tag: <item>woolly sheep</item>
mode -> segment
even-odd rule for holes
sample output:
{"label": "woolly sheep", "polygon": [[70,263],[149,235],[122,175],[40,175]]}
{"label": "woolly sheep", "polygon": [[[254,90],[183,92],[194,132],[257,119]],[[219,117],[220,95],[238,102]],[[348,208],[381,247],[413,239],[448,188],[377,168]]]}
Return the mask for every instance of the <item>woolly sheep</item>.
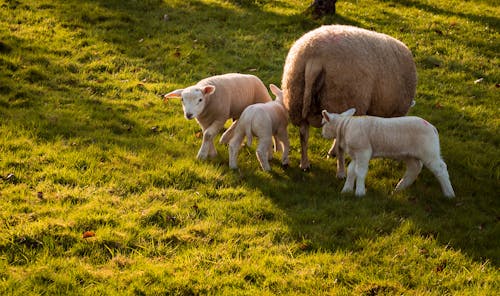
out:
{"label": "woolly sheep", "polygon": [[452,199],[455,195],[449,177],[446,164],[441,158],[438,132],[434,126],[422,118],[413,116],[392,118],[384,118],[372,116],[352,116],[355,112],[354,107],[341,114],[330,113],[325,110],[322,111],[323,121],[322,136],[329,139],[336,138],[335,148],[337,155],[349,154],[352,160],[348,166],[347,179],[341,192],[353,192],[354,183],[356,182],[356,196],[365,196],[365,179],[367,174],[369,159],[379,157],[385,157],[405,161],[407,168],[405,174],[396,186],[395,191],[403,190],[414,182],[421,170],[423,163],[439,180],[444,195]]}
{"label": "woolly sheep", "polygon": [[233,169],[237,169],[237,156],[243,140],[246,136],[248,145],[251,146],[252,142],[252,134],[259,138],[259,144],[256,153],[258,159],[263,170],[267,171],[271,170],[268,160],[272,158],[272,139],[274,135],[276,147],[281,146],[279,150],[283,151],[282,158],[282,165],[287,168],[288,164],[289,143],[287,130],[288,120],[288,115],[283,105],[282,94],[281,90],[272,83],[270,86],[272,93],[276,96],[276,100],[265,103],[254,104],[247,107],[243,112],[239,120],[232,124],[230,127],[222,136],[219,142],[229,144],[229,166]]}
{"label": "woolly sheep", "polygon": [[340,112],[351,107],[356,108],[358,116],[365,114],[384,117],[404,116],[408,111],[415,95],[417,79],[415,64],[410,50],[401,42],[387,35],[355,27],[342,25],[321,26],[305,34],[292,45],[286,58],[282,80],[284,103],[289,113],[290,120],[294,125],[299,126],[301,147],[301,158],[300,167],[305,170],[309,168],[310,164],[307,153],[309,133],[309,126],[321,127],[321,110],[325,109],[331,112]]}
{"label": "woolly sheep", "polygon": [[230,118],[237,120],[245,108],[251,104],[271,101],[271,98],[265,86],[259,78],[253,75],[231,73],[206,78],[200,81],[196,84],[183,89],[178,89],[165,95],[165,99],[170,98],[182,98],[182,102],[185,118],[189,120],[195,118],[201,127],[203,132],[203,141],[200,149],[197,155],[197,159],[205,159],[208,157],[215,157],[217,153],[213,142],[214,138],[223,127],[226,121]]}

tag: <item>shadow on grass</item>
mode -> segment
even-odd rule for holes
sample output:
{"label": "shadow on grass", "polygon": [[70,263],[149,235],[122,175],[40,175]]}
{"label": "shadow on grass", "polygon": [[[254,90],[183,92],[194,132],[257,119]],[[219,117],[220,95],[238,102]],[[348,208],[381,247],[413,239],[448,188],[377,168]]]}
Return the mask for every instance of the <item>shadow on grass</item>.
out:
{"label": "shadow on grass", "polygon": [[[455,16],[468,19],[473,22],[484,23],[494,28],[500,28],[500,18],[496,17],[490,17],[482,15],[479,15],[467,12],[468,11],[458,13],[450,11],[434,6],[427,4],[430,2],[423,3],[412,0],[404,0],[402,1],[398,1],[398,4],[403,5],[407,7],[415,7],[415,8],[436,14],[448,16]],[[486,4],[492,4],[487,1],[477,1],[482,2]]]}
{"label": "shadow on grass", "polygon": [[[175,83],[186,84],[221,71],[244,71],[256,64],[258,76],[277,84],[279,78],[269,73],[280,73],[290,40],[294,40],[319,24],[299,16],[285,16],[263,11],[255,4],[244,6],[241,12],[217,6],[206,5],[198,1],[189,1],[175,8],[162,1],[60,1],[60,5],[42,7],[53,11],[60,19],[61,27],[80,32],[82,49],[100,43],[111,44],[113,51],[143,65],[148,71],[159,78],[171,76]],[[392,233],[405,218],[413,221],[422,235],[435,237],[443,246],[450,245],[478,259],[490,259],[497,267],[499,263],[496,241],[498,237],[498,203],[494,197],[493,180],[477,195],[485,195],[487,199],[477,203],[470,197],[459,196],[456,201],[448,201],[443,198],[436,180],[430,173],[423,173],[409,191],[410,199],[389,196],[385,193],[373,191],[364,199],[338,195],[343,182],[335,180],[332,160],[326,164],[314,166],[311,172],[305,173],[294,167],[283,173],[257,174],[248,175],[244,181],[261,191],[285,212],[290,226],[297,238],[310,241],[313,249],[334,250],[356,250],[361,239],[369,240]],[[59,85],[52,82],[43,70],[26,72],[21,85],[11,84],[5,90],[12,98],[3,103],[7,116],[31,127],[41,141],[51,141],[58,138],[92,138],[96,130],[107,131],[114,141],[126,146],[138,145],[137,138],[142,138],[140,146],[153,148],[163,144],[151,137],[149,127],[131,119],[127,114],[136,111],[134,105],[118,104],[100,94],[109,90],[98,82],[91,84],[70,79],[71,75]],[[239,41],[242,46],[265,40],[256,49],[255,55],[240,58],[240,52],[232,43]],[[58,103],[47,99],[42,103],[36,101],[48,88],[60,96]],[[408,5],[442,14],[449,13],[427,5],[405,0]],[[189,39],[202,48],[196,56],[181,45]],[[221,37],[214,33],[207,37],[204,26],[223,30],[230,37]],[[278,53],[272,65],[258,53],[272,50]],[[247,13],[259,13],[268,22],[254,25]],[[45,50],[28,45],[30,41],[16,40],[17,44],[29,51],[41,51]],[[333,20],[339,23],[357,25],[356,21],[337,15]],[[75,84],[77,89],[92,95],[82,100],[85,95],[61,86],[65,84]],[[269,36],[267,29],[282,34],[278,40],[265,41]],[[58,68],[49,60],[33,61],[47,68]],[[448,164],[453,178],[453,168],[460,162],[458,158]],[[496,25],[499,19],[491,18],[487,21]],[[24,71],[11,64],[11,71]],[[475,20],[476,16],[464,13],[464,16]],[[78,119],[70,110],[79,110]],[[27,118],[31,118],[36,122],[23,122]],[[185,40],[176,40],[181,34]],[[202,21],[191,22],[194,17]],[[185,76],[173,72],[186,72]],[[469,123],[473,119],[460,119]],[[91,62],[83,59],[80,64]],[[459,144],[461,139],[452,139]],[[418,196],[423,191],[427,196]],[[205,63],[212,58],[212,64]],[[203,63],[199,68],[197,62]]]}
{"label": "shadow on grass", "polygon": [[[449,200],[442,196],[441,189],[436,178],[425,168],[412,186],[400,194],[390,194],[396,184],[391,185],[382,192],[369,186],[380,181],[369,175],[367,179],[367,196],[359,198],[351,194],[343,195],[339,194],[345,181],[336,179],[334,166],[336,160],[325,160],[321,165],[313,165],[312,171],[305,173],[295,166],[281,173],[278,161],[272,161],[273,173],[248,173],[243,177],[248,186],[258,189],[284,211],[297,241],[307,241],[307,249],[311,251],[318,250],[337,251],[335,250],[359,251],[363,248],[362,241],[374,241],[383,236],[390,235],[400,227],[403,222],[411,221],[414,226],[414,234],[427,238],[434,238],[444,247],[458,250],[477,260],[488,260],[497,267],[500,260],[497,251],[498,246],[495,239],[499,234],[498,224],[499,220],[498,203],[494,194],[494,181],[484,182],[483,191],[464,195],[461,191],[463,184],[454,184],[457,191],[457,198]],[[400,178],[404,172],[404,166],[392,161],[387,162],[399,168],[393,177]],[[449,162],[450,173],[453,179],[455,163]]]}

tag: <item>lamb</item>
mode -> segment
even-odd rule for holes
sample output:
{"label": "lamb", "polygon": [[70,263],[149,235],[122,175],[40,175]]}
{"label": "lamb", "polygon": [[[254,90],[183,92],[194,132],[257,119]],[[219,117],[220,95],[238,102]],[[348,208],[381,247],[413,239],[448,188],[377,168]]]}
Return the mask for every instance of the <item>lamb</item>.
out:
{"label": "lamb", "polygon": [[268,160],[272,158],[272,139],[274,135],[276,148],[279,146],[283,152],[282,157],[282,165],[287,168],[289,161],[288,157],[289,149],[289,143],[287,130],[288,120],[288,115],[283,104],[282,91],[272,83],[270,87],[272,93],[276,96],[276,100],[265,103],[260,103],[251,105],[246,108],[241,115],[240,119],[231,125],[229,128],[222,136],[219,142],[229,144],[229,166],[233,169],[237,169],[237,156],[243,140],[246,136],[248,145],[252,145],[252,134],[259,138],[259,144],[256,153],[257,159],[259,160],[261,167],[265,172],[271,169]]}
{"label": "lamb", "polygon": [[231,73],[206,78],[200,81],[196,84],[183,89],[177,89],[163,96],[165,99],[172,98],[182,98],[182,102],[185,118],[189,120],[195,118],[201,127],[203,132],[203,141],[196,158],[201,159],[212,158],[216,156],[217,152],[213,142],[214,138],[223,127],[226,121],[230,118],[237,120],[245,108],[250,105],[256,103],[264,103],[272,100],[263,82],[257,77],[253,75]]}
{"label": "lamb", "polygon": [[335,148],[337,155],[349,154],[352,160],[348,166],[347,179],[341,193],[352,192],[356,181],[356,196],[365,196],[365,179],[367,174],[369,159],[377,157],[386,157],[404,161],[407,167],[405,174],[396,186],[395,191],[403,190],[414,182],[421,170],[423,164],[436,176],[440,183],[444,195],[449,198],[453,198],[455,194],[450,181],[446,164],[441,158],[438,132],[434,126],[422,118],[413,116],[393,118],[384,118],[372,116],[351,116],[357,111],[352,108],[339,115],[322,110],[323,119],[322,136],[328,139],[336,138]]}
{"label": "lamb", "polygon": [[[342,25],[331,25],[320,27],[305,34],[292,45],[286,58],[282,80],[282,84],[284,103],[293,124],[300,127],[301,157],[300,167],[306,171],[310,166],[307,152],[310,125],[314,127],[321,127],[321,110],[325,109],[331,112],[340,112],[352,107],[356,108],[358,115],[370,115],[386,117],[406,116],[415,96],[417,77],[415,64],[410,50],[401,42],[387,35],[355,27]],[[330,149],[329,154],[333,153],[334,149]]]}

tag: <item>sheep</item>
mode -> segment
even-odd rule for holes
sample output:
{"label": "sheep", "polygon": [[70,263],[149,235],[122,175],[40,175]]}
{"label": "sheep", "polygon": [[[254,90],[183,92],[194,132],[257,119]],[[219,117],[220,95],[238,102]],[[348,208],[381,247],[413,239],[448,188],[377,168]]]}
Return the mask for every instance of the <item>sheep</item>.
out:
{"label": "sheep", "polygon": [[354,182],[356,186],[355,196],[362,196],[366,194],[365,183],[369,160],[378,157],[385,157],[404,161],[407,167],[405,174],[396,186],[395,191],[403,190],[414,182],[424,165],[434,174],[439,181],[444,195],[449,198],[453,198],[455,194],[450,181],[446,164],[441,158],[438,132],[434,126],[420,117],[412,116],[389,118],[384,118],[372,116],[352,116],[356,110],[352,108],[341,114],[329,113],[326,109],[322,111],[323,120],[322,137],[329,139],[336,138],[335,148],[337,155],[349,154],[352,160],[348,166],[347,179],[341,193],[353,192]]}
{"label": "sheep", "polygon": [[272,100],[263,82],[257,77],[252,75],[233,73],[207,77],[196,84],[183,89],[177,89],[163,96],[165,99],[172,98],[182,98],[183,109],[185,118],[189,120],[195,118],[201,127],[203,132],[203,141],[197,155],[197,159],[207,159],[207,157],[214,158],[217,154],[213,141],[215,137],[223,127],[226,121],[230,118],[237,120],[245,108],[250,105],[256,103],[264,103]]}
{"label": "sheep", "polygon": [[264,103],[259,103],[248,106],[243,112],[239,120],[232,124],[228,130],[221,136],[220,143],[229,144],[229,166],[233,169],[237,169],[237,156],[243,140],[246,135],[248,147],[252,145],[252,134],[259,138],[259,143],[256,151],[256,155],[261,167],[265,172],[271,169],[268,160],[272,158],[272,138],[275,137],[275,148],[279,147],[282,152],[282,166],[286,168],[289,162],[288,156],[289,150],[289,143],[287,130],[288,120],[288,115],[283,105],[282,92],[276,85],[270,84],[271,92],[276,96],[276,100]]}
{"label": "sheep", "polygon": [[[294,43],[288,52],[283,71],[282,84],[284,103],[293,125],[299,126],[301,149],[300,167],[307,171],[310,167],[307,151],[310,125],[314,127],[321,127],[321,110],[325,109],[331,112],[340,112],[351,107],[356,108],[358,115],[370,115],[386,117],[406,116],[415,96],[417,80],[416,67],[410,50],[401,42],[387,35],[355,27],[342,25],[330,25],[320,27],[305,34]],[[333,153],[334,149],[330,149],[329,154]]]}

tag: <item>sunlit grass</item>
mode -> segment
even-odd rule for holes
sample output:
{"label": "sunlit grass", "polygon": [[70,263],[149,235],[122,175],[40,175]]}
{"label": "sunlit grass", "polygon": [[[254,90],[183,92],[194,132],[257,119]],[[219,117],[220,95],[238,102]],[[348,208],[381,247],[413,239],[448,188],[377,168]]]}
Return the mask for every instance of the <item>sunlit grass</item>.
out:
{"label": "sunlit grass", "polygon": [[[314,21],[302,13],[309,4],[303,1],[39,1],[0,1],[0,233],[0,294],[136,294],[317,295],[330,294],[493,295],[499,293],[499,167],[498,66],[500,10],[492,1],[338,1],[336,16]],[[339,194],[344,182],[335,179],[334,160],[325,157],[330,146],[317,129],[311,130],[310,151],[312,171],[304,174],[298,167],[300,147],[297,127],[290,126],[291,168],[283,170],[276,159],[271,162],[272,172],[262,172],[255,157],[255,146],[241,149],[238,172],[228,169],[227,147],[217,145],[219,156],[212,161],[196,161],[196,154],[201,142],[199,125],[183,118],[180,101],[162,102],[161,95],[172,89],[188,86],[207,76],[231,72],[254,73],[266,83],[280,84],[284,58],[293,41],[309,30],[327,23],[351,24],[392,35],[406,43],[414,53],[418,71],[417,105],[409,113],[426,118],[439,128],[442,150],[458,198],[445,200],[435,177],[426,169],[409,189],[396,195],[391,192],[404,172],[404,165],[392,160],[371,161],[365,198]]]}

